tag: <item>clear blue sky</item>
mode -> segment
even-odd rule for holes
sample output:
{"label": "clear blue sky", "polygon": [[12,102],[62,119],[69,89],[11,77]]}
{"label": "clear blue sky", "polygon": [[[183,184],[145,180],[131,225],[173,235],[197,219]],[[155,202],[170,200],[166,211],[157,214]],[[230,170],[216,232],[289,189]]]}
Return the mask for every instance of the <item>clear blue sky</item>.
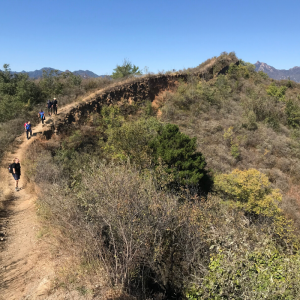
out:
{"label": "clear blue sky", "polygon": [[213,56],[217,56],[224,51],[235,51],[238,57],[246,61],[254,63],[258,60],[269,64],[277,68],[286,69],[300,65],[300,25],[299,20],[300,0],[181,0],[76,0],[0,0],[0,64],[9,63],[13,71],[30,71],[44,67],[52,67],[57,69],[74,71],[79,69],[90,70],[98,74],[111,74],[113,69],[126,58],[142,68],[147,65],[152,72],[193,67]]}

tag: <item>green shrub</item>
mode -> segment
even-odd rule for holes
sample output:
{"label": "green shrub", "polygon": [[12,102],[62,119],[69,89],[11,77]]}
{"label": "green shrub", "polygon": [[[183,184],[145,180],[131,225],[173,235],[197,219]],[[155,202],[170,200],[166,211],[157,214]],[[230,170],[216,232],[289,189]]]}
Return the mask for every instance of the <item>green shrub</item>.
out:
{"label": "green shrub", "polygon": [[201,153],[196,151],[196,138],[190,138],[186,135],[180,132],[178,126],[170,124],[167,124],[160,128],[157,135],[150,143],[150,147],[153,151],[153,155],[157,164],[160,159],[167,165],[167,173],[174,175],[178,184],[185,186],[193,186],[198,189],[200,193],[203,192],[207,193],[211,187],[211,180],[206,170],[205,171],[206,164],[205,159]]}
{"label": "green shrub", "polygon": [[246,171],[241,171],[236,169],[229,174],[220,174],[215,176],[215,186],[218,192],[222,194],[225,199],[233,203],[238,207],[250,212],[257,214],[262,214],[266,216],[273,217],[277,215],[281,211],[276,204],[281,201],[282,197],[278,190],[274,190],[270,187],[270,183],[267,176],[254,169],[250,169]]}
{"label": "green shrub", "polygon": [[280,101],[285,101],[285,93],[287,89],[287,87],[285,86],[277,87],[274,82],[273,84],[272,82],[271,86],[270,84],[266,90],[268,95],[269,95]]}
{"label": "green shrub", "polygon": [[129,160],[134,163],[144,167],[149,166],[151,162],[151,152],[148,144],[151,139],[157,134],[157,130],[162,126],[155,118],[151,117],[146,119],[142,118],[135,121],[129,121],[125,122],[120,126],[111,127],[110,129],[106,130],[107,140],[102,145],[103,149],[111,158],[124,161]]}
{"label": "green shrub", "polygon": [[234,142],[231,146],[230,151],[231,149],[231,155],[236,159],[237,159],[241,156],[240,155],[239,145],[235,143]]}
{"label": "green shrub", "polygon": [[250,110],[247,115],[247,123],[242,125],[245,127],[249,130],[254,130],[258,129],[258,126],[256,122],[257,120],[255,112],[252,110]]}
{"label": "green shrub", "polygon": [[300,124],[300,108],[296,103],[291,100],[288,100],[286,104],[285,110],[287,117],[287,122],[290,127],[294,128],[298,128]]}
{"label": "green shrub", "polygon": [[267,79],[269,78],[268,74],[263,72],[264,71],[259,71],[258,73],[262,78],[266,80]]}
{"label": "green shrub", "polygon": [[246,299],[250,300],[271,299],[283,300],[286,299],[298,299],[300,296],[300,291],[298,283],[300,279],[300,274],[299,270],[300,264],[300,259],[299,254],[293,255],[286,255],[277,251],[274,247],[265,249],[264,248],[253,251],[221,251],[215,255],[211,256],[209,268],[209,272],[205,277],[201,285],[193,285],[187,292],[187,298],[195,300],[198,299]]}

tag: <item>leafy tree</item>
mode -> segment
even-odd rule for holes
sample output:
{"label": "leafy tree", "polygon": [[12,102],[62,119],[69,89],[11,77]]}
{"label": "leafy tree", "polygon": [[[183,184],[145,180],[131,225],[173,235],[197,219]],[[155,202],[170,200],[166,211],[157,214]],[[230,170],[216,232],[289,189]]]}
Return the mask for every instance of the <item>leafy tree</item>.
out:
{"label": "leafy tree", "polygon": [[66,79],[67,84],[70,86],[80,86],[82,82],[82,77],[79,75],[75,75],[74,73],[70,72],[64,72],[60,75],[65,79]]}
{"label": "leafy tree", "polygon": [[177,185],[182,186],[186,186],[190,188],[196,188],[198,193],[205,192],[205,193],[209,191],[211,187],[211,180],[205,169],[206,163],[204,156],[200,152],[196,152],[196,138],[190,138],[186,135],[180,132],[178,126],[170,124],[166,124],[160,128],[156,137],[150,141],[149,145],[153,152],[156,163],[158,163],[160,158],[167,166],[166,172],[174,175],[176,182],[173,182],[173,186]]}
{"label": "leafy tree", "polygon": [[40,85],[42,89],[44,94],[47,98],[55,96],[61,94],[64,86],[61,80],[62,76],[64,75],[60,74],[58,70],[43,70],[43,74],[42,78],[40,82]]}
{"label": "leafy tree", "polygon": [[295,103],[291,100],[288,100],[286,104],[285,110],[287,117],[287,122],[290,127],[294,128],[298,128],[300,124],[300,107]]}
{"label": "leafy tree", "polygon": [[41,95],[41,91],[37,85],[33,81],[29,79],[28,75],[23,73],[12,74],[8,64],[3,64],[4,71],[0,70],[0,121],[6,121],[14,117],[19,114],[22,109],[26,108],[30,108],[31,105],[36,103],[40,101]]}
{"label": "leafy tree", "polygon": [[122,65],[117,65],[117,66],[112,74],[112,78],[117,79],[127,77],[131,75],[141,75],[142,73],[138,66],[133,65],[131,62],[126,59],[125,59]]}
{"label": "leafy tree", "polygon": [[38,99],[40,95],[40,91],[34,83],[34,82],[30,80],[27,74],[21,73],[16,74],[12,74],[8,64],[4,64],[4,70],[0,72],[0,94],[5,95],[14,96],[15,100],[23,103],[34,102]]}

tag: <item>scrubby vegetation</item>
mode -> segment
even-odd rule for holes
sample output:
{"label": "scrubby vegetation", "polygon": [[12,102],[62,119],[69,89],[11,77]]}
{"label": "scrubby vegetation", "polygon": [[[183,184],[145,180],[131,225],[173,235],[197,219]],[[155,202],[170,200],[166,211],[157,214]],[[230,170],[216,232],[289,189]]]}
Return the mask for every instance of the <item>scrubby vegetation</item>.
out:
{"label": "scrubby vegetation", "polygon": [[[56,250],[73,257],[75,261],[64,276],[58,276],[56,284],[86,290],[95,296],[118,299],[231,299],[296,299],[300,297],[298,200],[299,194],[297,185],[300,168],[299,120],[300,86],[284,81],[273,81],[263,73],[255,73],[253,65],[242,62],[226,67],[225,62],[235,59],[232,52],[205,62],[201,68],[214,63],[213,74],[207,74],[207,81],[195,75],[198,69],[190,70],[187,81],[179,82],[176,90],[165,93],[159,107],[152,107],[149,103],[103,107],[101,116],[91,115],[85,125],[71,128],[64,135],[48,140],[37,140],[28,151],[27,176],[39,186],[38,211],[48,229],[61,244]],[[103,282],[100,287],[94,284],[100,277]]]}
{"label": "scrubby vegetation", "polygon": [[280,205],[288,215],[294,219],[298,228],[299,210],[296,204],[299,199],[294,191],[299,190],[298,186],[300,170],[300,149],[299,138],[300,130],[299,125],[300,85],[295,83],[291,84],[287,81],[276,81],[271,79],[264,73],[254,71],[254,66],[241,61],[239,65],[231,65],[226,74],[217,77],[209,81],[200,81],[192,76],[187,83],[183,82],[179,85],[176,93],[165,94],[165,104],[162,108],[162,120],[178,125],[181,131],[190,136],[197,138],[197,149],[201,151],[206,158],[207,166],[216,173],[229,173],[235,169],[244,170],[254,168],[267,175],[273,188],[279,188],[284,198]]}

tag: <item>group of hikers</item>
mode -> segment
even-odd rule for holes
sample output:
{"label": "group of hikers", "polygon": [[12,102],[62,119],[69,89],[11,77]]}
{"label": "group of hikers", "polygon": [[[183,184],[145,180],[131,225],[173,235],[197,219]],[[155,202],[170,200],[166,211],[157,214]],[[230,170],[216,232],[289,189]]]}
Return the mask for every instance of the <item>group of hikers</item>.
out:
{"label": "group of hikers", "polygon": [[[53,114],[57,115],[57,113],[58,103],[56,98],[54,98],[53,101],[49,100],[47,102],[46,107],[48,110],[48,116],[50,116]],[[25,122],[24,126],[26,134],[27,140],[32,136],[31,122],[29,121],[27,122]],[[45,112],[41,109],[38,114],[38,116],[41,120],[41,121],[44,126],[45,116]]]}
{"label": "group of hikers", "polygon": [[[15,190],[19,192],[19,188],[18,185],[21,174],[21,169],[20,162],[18,158],[13,159],[13,163],[9,165],[9,172],[12,173],[13,177],[15,181]],[[54,98],[53,101],[49,100],[47,102],[46,107],[48,110],[48,116],[50,116],[53,114],[57,115],[57,113],[58,103],[56,98]],[[24,124],[27,140],[32,136],[32,133],[31,122],[29,121]],[[42,124],[44,125],[45,117],[45,112],[41,109],[38,114],[38,116],[41,120]]]}

